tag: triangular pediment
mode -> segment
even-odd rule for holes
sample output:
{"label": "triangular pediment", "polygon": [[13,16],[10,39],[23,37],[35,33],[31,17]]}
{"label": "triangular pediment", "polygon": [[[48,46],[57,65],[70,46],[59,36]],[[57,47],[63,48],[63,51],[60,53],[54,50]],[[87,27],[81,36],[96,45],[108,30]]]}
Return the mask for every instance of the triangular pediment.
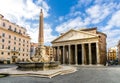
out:
{"label": "triangular pediment", "polygon": [[71,30],[67,32],[60,36],[51,42],[54,42],[67,41],[80,39],[84,39],[89,38],[97,37],[97,34],[94,34],[83,31]]}

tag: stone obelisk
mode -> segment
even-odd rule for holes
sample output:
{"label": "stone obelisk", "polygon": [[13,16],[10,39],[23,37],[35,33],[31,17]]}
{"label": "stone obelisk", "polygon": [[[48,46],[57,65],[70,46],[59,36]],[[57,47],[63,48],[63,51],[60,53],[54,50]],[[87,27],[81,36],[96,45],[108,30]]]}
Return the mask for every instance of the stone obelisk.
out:
{"label": "stone obelisk", "polygon": [[41,8],[40,15],[39,25],[39,29],[38,42],[38,48],[36,49],[36,53],[34,58],[32,59],[36,62],[48,62],[48,57],[45,53],[44,40],[44,28],[43,24],[44,26],[43,19],[43,13]]}
{"label": "stone obelisk", "polygon": [[44,34],[43,23],[44,25],[43,20],[43,15],[42,8],[40,14],[39,27],[39,31],[38,42],[40,46],[44,46]]}

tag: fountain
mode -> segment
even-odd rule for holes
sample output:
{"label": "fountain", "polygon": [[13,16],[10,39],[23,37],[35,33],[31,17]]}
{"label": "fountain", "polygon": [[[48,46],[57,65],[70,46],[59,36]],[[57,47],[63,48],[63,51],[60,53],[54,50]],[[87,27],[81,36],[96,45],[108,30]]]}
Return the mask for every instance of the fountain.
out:
{"label": "fountain", "polygon": [[61,75],[75,72],[76,70],[76,68],[72,66],[61,66],[59,62],[57,61],[50,61],[50,60],[46,54],[45,53],[44,41],[43,24],[43,14],[42,9],[40,13],[39,33],[38,42],[39,44],[36,50],[36,52],[34,56],[26,62],[18,62],[16,63],[17,67],[8,68],[4,69],[0,69],[0,74],[4,74],[7,75],[5,74],[12,76],[32,76],[43,77],[47,77],[51,78],[52,77],[60,74]]}
{"label": "fountain", "polygon": [[44,33],[43,29],[44,31],[43,24],[43,13],[41,8],[40,16],[39,27],[39,31],[38,44],[39,44],[36,51],[35,55],[32,57],[30,57],[32,58],[27,61],[29,62],[18,62],[15,64],[19,67],[16,69],[23,70],[28,70],[26,71],[31,70],[41,70],[52,69],[60,67],[59,66],[59,62],[57,61],[58,62],[53,61],[51,62],[48,57],[45,53],[44,40]]}

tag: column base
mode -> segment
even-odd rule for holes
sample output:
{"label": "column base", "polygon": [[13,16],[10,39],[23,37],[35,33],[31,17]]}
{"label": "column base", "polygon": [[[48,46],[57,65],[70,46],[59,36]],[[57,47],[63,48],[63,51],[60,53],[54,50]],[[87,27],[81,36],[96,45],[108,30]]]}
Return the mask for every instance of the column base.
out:
{"label": "column base", "polygon": [[72,65],[70,63],[67,65]]}
{"label": "column base", "polygon": [[98,66],[102,66],[104,65],[98,64],[96,65]]}
{"label": "column base", "polygon": [[85,64],[80,65],[83,66],[85,66]]}
{"label": "column base", "polygon": [[89,64],[89,66],[94,66],[91,64]]}
{"label": "column base", "polygon": [[78,64],[74,64],[77,66],[78,66]]}

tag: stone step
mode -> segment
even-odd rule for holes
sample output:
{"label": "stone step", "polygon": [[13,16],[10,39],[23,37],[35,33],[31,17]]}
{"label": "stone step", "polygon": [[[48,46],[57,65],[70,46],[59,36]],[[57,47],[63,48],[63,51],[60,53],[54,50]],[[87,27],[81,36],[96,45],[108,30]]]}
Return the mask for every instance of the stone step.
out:
{"label": "stone step", "polygon": [[61,74],[62,75],[72,73],[78,71],[74,68],[71,69],[62,71]]}

